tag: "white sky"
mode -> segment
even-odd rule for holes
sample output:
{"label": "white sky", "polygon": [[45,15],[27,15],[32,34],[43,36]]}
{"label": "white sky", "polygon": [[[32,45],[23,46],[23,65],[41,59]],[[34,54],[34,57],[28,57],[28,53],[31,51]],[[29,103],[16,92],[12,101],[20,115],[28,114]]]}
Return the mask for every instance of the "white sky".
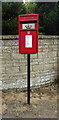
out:
{"label": "white sky", "polygon": [[[28,2],[29,2],[29,0],[0,0],[2,2],[25,2],[23,3]],[[30,0],[30,2],[58,2],[59,0]]]}

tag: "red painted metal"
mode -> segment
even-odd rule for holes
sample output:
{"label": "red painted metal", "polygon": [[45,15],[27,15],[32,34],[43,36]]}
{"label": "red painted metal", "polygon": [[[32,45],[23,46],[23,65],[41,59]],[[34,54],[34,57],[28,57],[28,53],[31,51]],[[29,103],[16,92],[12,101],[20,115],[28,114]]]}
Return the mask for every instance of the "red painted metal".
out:
{"label": "red painted metal", "polygon": [[24,54],[34,54],[38,53],[38,14],[30,14],[26,15],[19,15],[18,18],[18,28],[19,42],[19,53]]}

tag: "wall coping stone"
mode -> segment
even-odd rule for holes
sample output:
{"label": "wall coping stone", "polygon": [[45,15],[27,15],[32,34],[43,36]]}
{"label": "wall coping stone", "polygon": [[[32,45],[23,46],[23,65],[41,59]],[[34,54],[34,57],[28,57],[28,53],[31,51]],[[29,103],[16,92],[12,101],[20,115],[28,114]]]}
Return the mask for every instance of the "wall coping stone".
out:
{"label": "wall coping stone", "polygon": [[[18,39],[18,35],[0,35],[0,40],[10,40],[11,39],[11,40],[15,40]],[[55,36],[55,35],[38,35],[38,38],[40,38],[40,39],[47,39],[48,40],[48,39],[59,39],[59,36]],[[47,38],[49,38],[47,39]]]}

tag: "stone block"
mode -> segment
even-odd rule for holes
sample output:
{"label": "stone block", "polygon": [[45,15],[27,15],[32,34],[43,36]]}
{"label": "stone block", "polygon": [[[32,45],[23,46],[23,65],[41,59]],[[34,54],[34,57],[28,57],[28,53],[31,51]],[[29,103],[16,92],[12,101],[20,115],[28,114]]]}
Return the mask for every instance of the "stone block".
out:
{"label": "stone block", "polygon": [[44,70],[51,70],[52,69],[53,71],[53,64],[45,64],[44,66]]}
{"label": "stone block", "polygon": [[20,64],[19,68],[19,72],[26,72],[27,71],[27,67],[23,65],[22,67]]}
{"label": "stone block", "polygon": [[33,71],[37,71],[35,72],[43,70],[44,66],[42,64],[40,65],[34,65],[33,67]]}
{"label": "stone block", "polygon": [[23,54],[19,54],[15,53],[17,54],[13,53],[12,54],[13,59],[20,59],[18,60],[23,59],[24,59],[24,55]]}
{"label": "stone block", "polygon": [[36,58],[37,58],[37,54],[31,54],[30,57],[31,59]]}
{"label": "stone block", "polygon": [[57,57],[57,51],[53,51],[53,57]]}
{"label": "stone block", "polygon": [[0,40],[2,40],[2,35],[0,35]]}
{"label": "stone block", "polygon": [[14,74],[19,72],[19,67],[14,67],[8,66],[10,67],[6,67],[6,72],[7,74],[10,73],[8,74],[13,73]]}
{"label": "stone block", "polygon": [[57,39],[55,39],[54,42],[54,44],[57,44]]}
{"label": "stone block", "polygon": [[36,62],[35,60],[29,64],[34,65],[38,65],[39,63],[39,61]]}

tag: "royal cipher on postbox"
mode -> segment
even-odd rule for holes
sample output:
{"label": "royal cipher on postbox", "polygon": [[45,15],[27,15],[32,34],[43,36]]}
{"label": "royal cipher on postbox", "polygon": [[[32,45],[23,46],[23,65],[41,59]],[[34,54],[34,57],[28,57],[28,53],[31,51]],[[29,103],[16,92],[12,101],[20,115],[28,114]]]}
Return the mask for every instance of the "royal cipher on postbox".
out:
{"label": "royal cipher on postbox", "polygon": [[38,14],[29,14],[27,15],[18,15],[18,28],[19,42],[19,53],[24,54],[34,54],[38,53]]}

